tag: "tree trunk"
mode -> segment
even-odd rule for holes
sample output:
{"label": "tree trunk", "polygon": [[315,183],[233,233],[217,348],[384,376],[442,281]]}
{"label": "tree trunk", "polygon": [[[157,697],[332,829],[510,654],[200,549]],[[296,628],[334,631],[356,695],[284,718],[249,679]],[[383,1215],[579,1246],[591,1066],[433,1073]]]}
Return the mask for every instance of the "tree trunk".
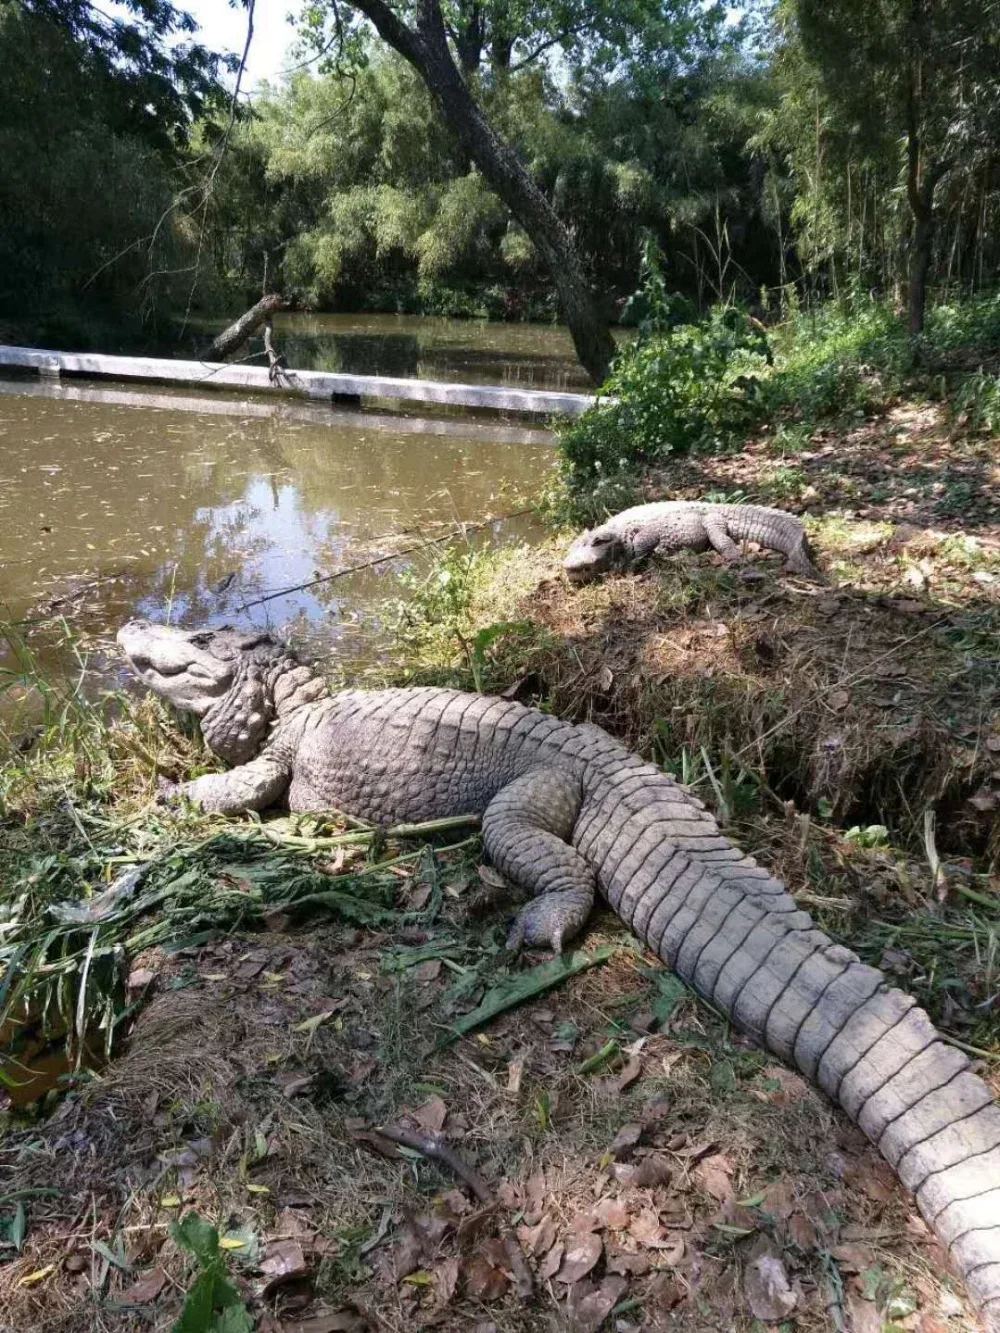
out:
{"label": "tree trunk", "polygon": [[484,29],[482,12],[478,3],[474,3],[470,6],[459,5],[457,18],[454,29],[454,39],[463,75],[468,78],[477,73],[481,65],[484,36]]}
{"label": "tree trunk", "polygon": [[[907,197],[913,222],[908,269],[908,318],[910,337],[915,340],[922,334],[925,320],[927,281],[931,263],[935,230],[934,195],[937,185],[950,166],[948,160],[941,160],[928,167],[925,162],[921,135],[923,80],[921,37],[916,34],[909,68],[906,99],[907,137]],[[914,7],[914,24],[920,20],[921,7],[918,2]]]}
{"label": "tree trunk", "polygon": [[495,133],[459,73],[448,46],[439,0],[419,0],[414,27],[404,24],[384,0],[357,0],[356,7],[371,20],[382,38],[413,65],[426,84],[452,133],[527,233],[550,271],[580,361],[596,384],[605,380],[615,348],[606,320],[602,318],[570,235],[511,147]]}
{"label": "tree trunk", "polygon": [[932,215],[928,209],[927,216],[920,215],[915,218],[910,254],[908,281],[908,311],[909,331],[911,338],[916,339],[922,334],[925,320],[927,279],[931,261],[934,231]]}
{"label": "tree trunk", "polygon": [[235,352],[277,311],[284,307],[285,301],[281,295],[272,294],[264,296],[261,300],[226,329],[214,340],[206,355],[210,357],[223,358]]}

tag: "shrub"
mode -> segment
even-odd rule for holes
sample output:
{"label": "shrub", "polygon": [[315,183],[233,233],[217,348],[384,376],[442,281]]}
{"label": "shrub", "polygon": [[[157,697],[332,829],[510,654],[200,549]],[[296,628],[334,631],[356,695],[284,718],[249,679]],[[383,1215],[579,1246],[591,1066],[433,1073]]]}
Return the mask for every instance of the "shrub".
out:
{"label": "shrub", "polygon": [[912,349],[901,321],[887,305],[862,297],[829,304],[806,312],[793,309],[771,334],[776,362],[774,372],[761,384],[761,412],[770,417],[783,413],[807,424],[850,412],[867,411],[898,390],[912,363]]}
{"label": "shrub", "polygon": [[621,350],[595,407],[561,431],[561,445],[573,488],[617,486],[615,478],[636,468],[703,447],[721,447],[738,427],[754,416],[753,402],[759,387],[758,375],[771,356],[761,328],[735,306],[717,307],[702,321],[684,322],[688,304],[666,292],[658,254],[648,243],[643,258],[643,285],[626,308],[625,317],[638,314],[638,336]]}

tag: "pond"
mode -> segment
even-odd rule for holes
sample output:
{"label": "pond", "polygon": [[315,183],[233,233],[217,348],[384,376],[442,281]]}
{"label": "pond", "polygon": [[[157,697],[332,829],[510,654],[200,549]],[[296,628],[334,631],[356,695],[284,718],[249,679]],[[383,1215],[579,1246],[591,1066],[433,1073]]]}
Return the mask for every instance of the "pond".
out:
{"label": "pond", "polygon": [[[357,374],[370,374],[561,391],[589,391],[592,386],[577,360],[568,330],[554,325],[524,323],[495,323],[403,315],[306,314],[294,312],[277,315],[274,322],[275,345],[293,368]],[[212,322],[213,333],[225,326],[226,321]]]}
{"label": "pond", "polygon": [[[46,670],[72,667],[75,660],[65,641],[64,620],[114,680],[113,653],[101,658],[119,623],[135,613],[182,623],[237,623],[293,632],[311,648],[365,657],[371,653],[387,602],[400,595],[399,572],[416,558],[410,548],[467,524],[480,524],[467,539],[496,541],[532,532],[530,517],[503,518],[524,508],[551,476],[555,457],[550,435],[537,427],[454,414],[432,419],[272,399],[235,403],[213,395],[0,379],[0,618],[19,623]],[[331,581],[327,576],[386,556],[396,557]]]}

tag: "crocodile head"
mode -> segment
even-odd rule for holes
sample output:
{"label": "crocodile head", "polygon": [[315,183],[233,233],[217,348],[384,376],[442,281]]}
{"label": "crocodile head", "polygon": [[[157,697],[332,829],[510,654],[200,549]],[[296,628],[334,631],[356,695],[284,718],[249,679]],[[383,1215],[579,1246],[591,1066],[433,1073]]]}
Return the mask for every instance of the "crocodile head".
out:
{"label": "crocodile head", "polygon": [[133,619],[122,627],[116,639],[134,672],[145,685],[180,710],[199,717],[205,741],[216,754],[234,764],[245,762],[257,753],[275,715],[275,684],[286,668],[295,666],[283,647],[265,633],[237,631],[231,628],[188,630]]}
{"label": "crocodile head", "polygon": [[626,561],[627,551],[621,535],[607,524],[582,533],[572,544],[564,561],[564,568],[571,582],[582,583],[598,577]]}

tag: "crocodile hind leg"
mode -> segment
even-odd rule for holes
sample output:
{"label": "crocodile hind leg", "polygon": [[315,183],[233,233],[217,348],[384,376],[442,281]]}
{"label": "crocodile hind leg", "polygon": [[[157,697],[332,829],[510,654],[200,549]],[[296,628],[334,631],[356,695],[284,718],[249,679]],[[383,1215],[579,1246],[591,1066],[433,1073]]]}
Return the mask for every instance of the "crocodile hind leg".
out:
{"label": "crocodile hind leg", "polygon": [[715,551],[726,561],[732,563],[741,561],[742,557],[741,549],[732,539],[726,527],[724,520],[717,514],[708,513],[703,516],[703,525],[710,544]]}
{"label": "crocodile hind leg", "polygon": [[570,938],[582,928],[592,909],[596,886],[596,874],[584,858],[568,843],[582,803],[581,781],[551,769],[532,770],[501,789],[489,804],[483,816],[484,849],[501,872],[536,896],[519,912],[506,943],[514,951],[524,945],[550,945],[556,953],[561,951],[564,938]]}

